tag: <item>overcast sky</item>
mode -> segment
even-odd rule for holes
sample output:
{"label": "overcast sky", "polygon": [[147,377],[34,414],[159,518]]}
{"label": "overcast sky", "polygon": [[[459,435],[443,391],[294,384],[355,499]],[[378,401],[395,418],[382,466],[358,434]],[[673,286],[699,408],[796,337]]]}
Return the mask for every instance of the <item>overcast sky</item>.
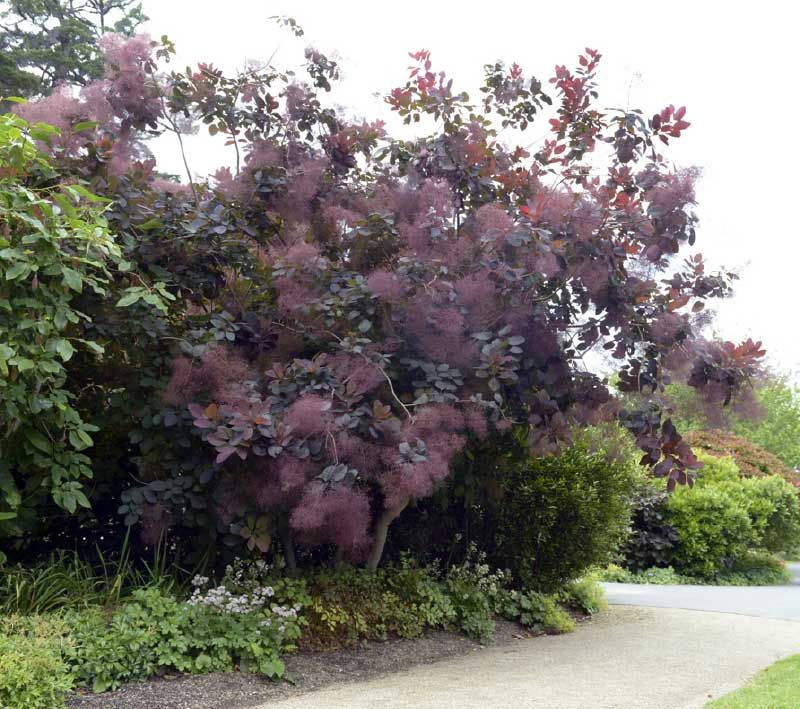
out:
{"label": "overcast sky", "polygon": [[[144,10],[151,19],[145,29],[157,38],[166,33],[178,46],[178,68],[202,60],[233,71],[247,60],[266,60],[275,52],[274,64],[299,68],[303,47],[309,43],[340,60],[344,77],[334,96],[350,115],[388,119],[389,113],[378,97],[406,80],[409,50],[431,49],[435,70],[444,69],[459,89],[478,86],[482,64],[499,59],[517,63],[543,80],[552,77],[554,64],[574,64],[577,54],[589,45],[604,54],[599,74],[600,102],[603,107],[638,107],[650,114],[670,103],[687,106],[687,118],[693,125],[668,153],[678,165],[696,165],[704,171],[698,193],[700,224],[697,246],[711,265],[742,269],[734,298],[719,305],[718,334],[736,341],[748,337],[764,340],[773,365],[796,376],[800,368],[800,342],[797,289],[800,285],[796,174],[800,166],[798,139],[797,21],[788,2],[704,2],[624,3],[603,1],[458,3],[413,0],[357,2],[223,0],[143,0]],[[200,136],[188,139],[192,170],[202,176],[231,161],[223,147]],[[161,169],[181,174],[180,157],[169,143],[160,142],[157,149]],[[292,15],[307,31],[299,41],[267,19],[273,15]],[[528,129],[529,141],[542,139],[546,125]]]}

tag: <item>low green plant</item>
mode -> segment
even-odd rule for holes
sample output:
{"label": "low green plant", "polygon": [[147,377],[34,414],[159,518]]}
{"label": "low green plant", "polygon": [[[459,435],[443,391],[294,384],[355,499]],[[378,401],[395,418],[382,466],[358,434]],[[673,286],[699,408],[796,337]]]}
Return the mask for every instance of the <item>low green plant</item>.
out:
{"label": "low green plant", "polygon": [[590,615],[606,610],[608,606],[603,588],[599,584],[597,575],[592,573],[565,585],[558,595],[559,599],[568,606]]}
{"label": "low green plant", "polygon": [[731,569],[721,574],[713,581],[718,585],[758,586],[765,585],[785,585],[791,583],[791,575],[785,563],[771,554],[764,552],[751,552],[734,562]]}
{"label": "low green plant", "polygon": [[759,586],[788,584],[791,580],[791,575],[783,562],[772,555],[762,552],[751,552],[735,562],[730,569],[711,576],[693,576],[679,573],[672,567],[654,567],[637,572],[612,564],[596,571],[598,579],[605,582],[664,585],[706,585],[729,586]]}
{"label": "low green plant", "polygon": [[72,687],[70,672],[63,656],[69,642],[66,625],[58,619],[35,616],[15,616],[0,617],[0,709],[52,709],[64,706],[64,696]]}
{"label": "low green plant", "polygon": [[138,559],[138,565],[134,564],[130,556],[130,547],[126,536],[119,551],[113,555],[105,553],[98,548],[81,553],[62,550],[53,553],[45,559],[30,565],[15,564],[0,567],[0,614],[44,614],[63,608],[87,608],[93,606],[116,606],[138,588],[157,586],[165,590],[177,589],[179,576],[186,577],[168,557],[161,544],[156,546],[151,560]]}
{"label": "low green plant", "polygon": [[256,601],[232,594],[222,587],[202,589],[203,584],[198,584],[198,589],[188,602],[180,601],[156,588],[141,589],[133,593],[132,599],[108,616],[99,609],[64,614],[74,640],[67,651],[67,659],[78,685],[91,687],[96,693],[115,688],[125,682],[150,676],[160,667],[169,667],[181,672],[198,673],[238,669],[271,677],[282,677],[285,667],[280,655],[293,649],[301,631],[296,609],[268,603],[273,594],[268,586]]}
{"label": "low green plant", "polygon": [[600,580],[607,582],[643,584],[666,585],[696,584],[697,580],[692,577],[679,574],[673,567],[653,567],[635,572],[615,564],[610,564],[606,567],[601,569],[597,572]]}

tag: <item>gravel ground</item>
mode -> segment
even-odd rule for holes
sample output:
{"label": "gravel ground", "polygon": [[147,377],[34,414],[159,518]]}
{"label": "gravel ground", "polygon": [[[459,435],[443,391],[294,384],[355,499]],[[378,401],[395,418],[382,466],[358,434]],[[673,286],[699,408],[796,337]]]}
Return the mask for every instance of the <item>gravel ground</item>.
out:
{"label": "gravel ground", "polygon": [[[257,676],[241,673],[215,673],[199,676],[180,676],[130,684],[115,692],[70,696],[68,707],[79,709],[243,709],[255,706],[271,706],[280,700],[343,682],[364,682],[396,672],[470,654],[480,654],[489,650],[460,634],[445,632],[431,632],[421,638],[386,642],[367,642],[355,648],[321,652],[302,652],[287,658],[287,672],[293,682],[273,682]],[[499,620],[492,648],[508,647],[534,636],[519,625]]]}
{"label": "gravel ground", "polygon": [[281,709],[371,709],[375,707],[444,709],[526,707],[562,709],[699,709],[708,701],[741,686],[749,676],[777,660],[800,651],[800,622],[664,608],[635,608],[618,606],[570,634],[525,640],[369,681],[340,685],[261,705]]}

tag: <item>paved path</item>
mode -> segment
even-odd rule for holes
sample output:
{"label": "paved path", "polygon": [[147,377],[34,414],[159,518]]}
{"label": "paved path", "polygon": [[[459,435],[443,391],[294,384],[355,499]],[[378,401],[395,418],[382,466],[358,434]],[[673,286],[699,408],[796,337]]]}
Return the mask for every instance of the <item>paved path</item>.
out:
{"label": "paved path", "polygon": [[793,578],[792,585],[757,587],[726,587],[675,585],[670,586],[610,583],[603,584],[610,604],[686,609],[739,614],[759,617],[800,621],[800,563],[791,563],[789,567]]}
{"label": "paved path", "polygon": [[746,678],[780,658],[800,652],[800,624],[792,621],[661,608],[615,607],[570,634],[521,640],[513,645],[487,649],[465,656],[367,682],[339,685],[267,705],[283,709],[371,709],[375,707],[449,709],[475,708],[620,709],[700,709],[708,700],[740,687]]}

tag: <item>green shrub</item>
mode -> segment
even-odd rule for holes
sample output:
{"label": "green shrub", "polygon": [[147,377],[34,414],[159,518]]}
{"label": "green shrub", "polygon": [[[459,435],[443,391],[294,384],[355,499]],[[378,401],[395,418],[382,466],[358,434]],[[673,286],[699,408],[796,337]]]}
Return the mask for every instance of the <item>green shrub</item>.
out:
{"label": "green shrub", "polygon": [[597,572],[600,580],[607,582],[664,585],[692,584],[696,583],[695,578],[679,574],[672,566],[662,567],[653,567],[635,572],[615,564],[610,564]]}
{"label": "green shrub", "polygon": [[718,585],[758,586],[767,585],[789,584],[791,580],[791,574],[784,563],[770,554],[762,552],[752,552],[733,562],[731,569],[718,576],[714,581]]}
{"label": "green shrub", "polygon": [[756,522],[763,531],[761,546],[769,552],[790,552],[800,544],[800,491],[778,476],[767,476],[744,481],[754,498],[765,502],[766,511],[762,520]]}
{"label": "green shrub", "polygon": [[56,618],[10,616],[0,619],[0,709],[51,709],[64,706],[64,696],[72,687],[68,666],[62,658],[62,652],[67,643],[65,625]]}
{"label": "green shrub", "polygon": [[678,534],[680,543],[673,553],[673,562],[682,571],[703,577],[715,577],[724,572],[732,572],[737,562],[746,558],[749,552],[758,551],[776,552],[789,551],[800,543],[800,504],[797,490],[781,477],[772,475],[742,479],[738,466],[731,457],[700,456],[704,466],[693,488],[683,488],[675,491],[668,502],[668,517]]}
{"label": "green shrub", "polygon": [[510,569],[518,584],[523,588],[550,591],[579,576],[590,566],[610,561],[628,535],[633,495],[641,477],[636,467],[629,459],[614,460],[602,452],[590,452],[585,443],[577,443],[559,456],[525,460],[511,466],[501,478],[502,496],[491,508],[485,522],[494,533],[496,547],[490,556],[497,567]]}
{"label": "green shrub", "polygon": [[680,541],[674,552],[674,564],[681,571],[700,576],[712,576],[722,571],[733,560],[743,556],[758,543],[758,537],[752,525],[747,504],[727,490],[718,486],[678,487],[671,495],[668,505],[670,523],[675,527]]}
{"label": "green shrub", "polygon": [[740,586],[759,586],[789,584],[791,576],[784,563],[770,554],[752,552],[733,562],[730,568],[717,574],[709,576],[694,576],[678,573],[672,566],[664,567],[655,567],[637,572],[633,572],[614,564],[610,564],[597,572],[601,581],[622,583],[668,585],[684,584],[695,585]]}

